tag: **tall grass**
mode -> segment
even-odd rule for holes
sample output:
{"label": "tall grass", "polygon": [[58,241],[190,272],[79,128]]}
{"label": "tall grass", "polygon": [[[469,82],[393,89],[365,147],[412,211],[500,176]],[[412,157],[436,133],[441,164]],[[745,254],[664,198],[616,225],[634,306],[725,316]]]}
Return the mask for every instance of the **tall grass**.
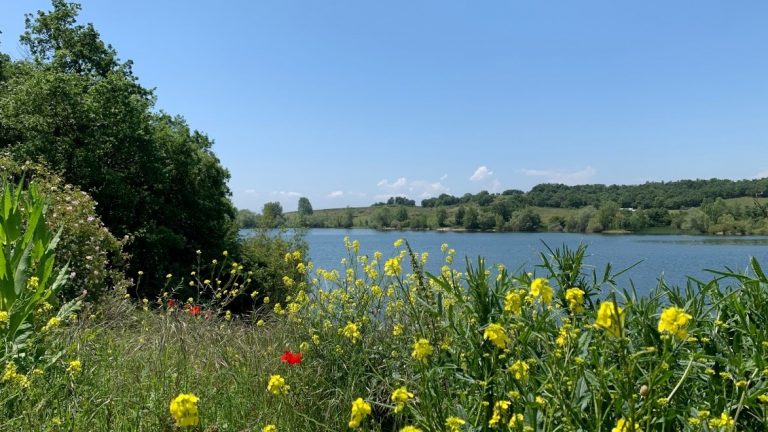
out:
{"label": "tall grass", "polygon": [[[720,270],[709,282],[690,279],[685,287],[667,287],[663,282],[644,298],[616,284],[613,270],[588,274],[582,267],[586,250],[546,249],[541,267],[517,273],[477,260],[455,267],[453,251],[445,246],[439,275],[422,270],[429,257],[412,252],[406,243],[399,243],[388,253],[361,254],[359,243],[348,240],[343,270],[318,269],[303,282],[286,283],[283,303],[266,303],[258,314],[227,319],[225,314],[195,315],[182,308],[163,306],[152,309],[117,296],[83,311],[77,320],[46,335],[43,342],[60,354],[41,375],[30,372],[30,385],[24,388],[0,381],[0,430],[171,431],[175,429],[168,403],[182,392],[199,396],[200,424],[191,430],[260,431],[269,424],[281,431],[337,431],[350,429],[352,403],[360,397],[371,411],[362,411],[359,431],[399,431],[407,427],[425,431],[761,431],[768,425],[768,281],[758,262],[752,259],[749,275]],[[671,331],[659,331],[661,313],[673,307],[689,317]],[[266,391],[271,375],[281,375],[290,389],[283,395]],[[303,352],[302,363],[290,365],[279,360],[284,351]],[[70,365],[75,358],[83,365],[78,373]],[[291,254],[284,261],[299,266]]]}

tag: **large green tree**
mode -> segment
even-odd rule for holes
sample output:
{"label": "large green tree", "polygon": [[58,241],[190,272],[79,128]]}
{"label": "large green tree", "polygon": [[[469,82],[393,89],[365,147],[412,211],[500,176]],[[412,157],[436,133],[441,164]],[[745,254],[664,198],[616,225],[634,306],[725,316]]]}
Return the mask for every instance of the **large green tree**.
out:
{"label": "large green tree", "polygon": [[106,225],[117,235],[134,237],[128,251],[132,255],[130,272],[143,270],[150,289],[161,274],[186,272],[198,248],[214,255],[233,244],[236,233],[234,221],[235,213],[227,183],[229,175],[212,151],[212,141],[204,134],[191,130],[183,118],[155,111],[155,97],[152,91],[141,86],[131,68],[131,62],[121,62],[113,48],[103,42],[93,26],[76,24],[80,5],[54,0],[52,10],[28,15],[21,43],[30,52],[27,59],[9,63],[0,59],[0,146],[9,149],[16,158],[43,161],[67,180],[90,193],[98,203],[97,209]]}

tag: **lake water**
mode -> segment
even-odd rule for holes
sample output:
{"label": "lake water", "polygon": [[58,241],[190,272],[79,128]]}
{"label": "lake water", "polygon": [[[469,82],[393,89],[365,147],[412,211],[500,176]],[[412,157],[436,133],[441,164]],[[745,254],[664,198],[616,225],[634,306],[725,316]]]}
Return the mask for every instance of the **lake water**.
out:
{"label": "lake water", "polygon": [[360,253],[371,255],[378,249],[387,257],[395,254],[394,241],[400,238],[407,239],[415,252],[430,252],[428,270],[435,271],[441,263],[441,244],[446,243],[457,251],[455,263],[460,270],[466,256],[475,262],[478,256],[484,257],[487,264],[502,263],[511,270],[525,269],[532,272],[540,262],[539,253],[546,251],[543,241],[553,249],[566,245],[574,249],[581,243],[588,245],[586,264],[597,268],[600,275],[606,263],[612,263],[615,272],[637,262],[643,261],[618,279],[619,286],[629,287],[630,279],[641,294],[656,286],[661,275],[670,285],[684,285],[687,275],[709,281],[713,276],[704,269],[724,270],[729,266],[732,270],[745,271],[751,256],[756,257],[762,266],[768,268],[768,237],[725,237],[677,235],[612,235],[557,233],[494,233],[415,231],[381,231],[365,229],[310,229],[306,235],[310,256],[316,267],[329,268],[340,268],[340,259],[346,255],[343,238],[347,236],[360,242]]}

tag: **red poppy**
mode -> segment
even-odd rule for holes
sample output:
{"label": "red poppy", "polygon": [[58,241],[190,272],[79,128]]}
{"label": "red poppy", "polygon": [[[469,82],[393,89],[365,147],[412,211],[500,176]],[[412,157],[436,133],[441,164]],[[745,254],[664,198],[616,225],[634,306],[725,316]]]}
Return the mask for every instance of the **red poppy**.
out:
{"label": "red poppy", "polygon": [[168,308],[172,308],[175,307],[176,303],[176,300],[172,299],[169,299],[167,303]]}
{"label": "red poppy", "polygon": [[199,305],[193,305],[189,310],[190,315],[195,316],[199,314],[201,310],[201,306]]}
{"label": "red poppy", "polygon": [[301,352],[293,353],[290,351],[285,351],[285,353],[279,358],[284,362],[290,364],[288,365],[301,364],[302,360],[302,354]]}

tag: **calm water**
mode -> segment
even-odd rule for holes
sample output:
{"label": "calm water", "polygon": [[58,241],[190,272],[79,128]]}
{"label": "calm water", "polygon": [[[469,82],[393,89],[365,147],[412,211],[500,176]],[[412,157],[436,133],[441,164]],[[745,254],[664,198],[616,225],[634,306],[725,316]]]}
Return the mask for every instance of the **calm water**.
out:
{"label": "calm water", "polygon": [[539,253],[546,251],[542,241],[554,249],[565,244],[575,249],[581,242],[588,246],[586,264],[597,268],[599,274],[609,261],[615,270],[622,269],[642,260],[642,262],[618,279],[619,285],[628,287],[631,280],[641,294],[655,286],[662,275],[668,284],[683,285],[687,276],[708,280],[714,276],[703,269],[725,270],[726,266],[739,271],[745,270],[750,256],[755,256],[764,267],[768,267],[768,237],[726,237],[671,235],[612,235],[549,233],[477,233],[392,231],[327,229],[311,229],[307,235],[310,256],[318,268],[340,268],[340,258],[346,256],[343,240],[344,236],[359,240],[361,247],[360,253],[372,255],[378,249],[387,257],[395,253],[393,242],[400,238],[406,238],[416,252],[430,252],[431,270],[435,271],[442,256],[440,249],[442,242],[457,250],[456,263],[463,263],[463,256],[475,261],[478,255],[485,257],[487,263],[502,263],[512,270],[523,268],[531,272],[540,261]]}

